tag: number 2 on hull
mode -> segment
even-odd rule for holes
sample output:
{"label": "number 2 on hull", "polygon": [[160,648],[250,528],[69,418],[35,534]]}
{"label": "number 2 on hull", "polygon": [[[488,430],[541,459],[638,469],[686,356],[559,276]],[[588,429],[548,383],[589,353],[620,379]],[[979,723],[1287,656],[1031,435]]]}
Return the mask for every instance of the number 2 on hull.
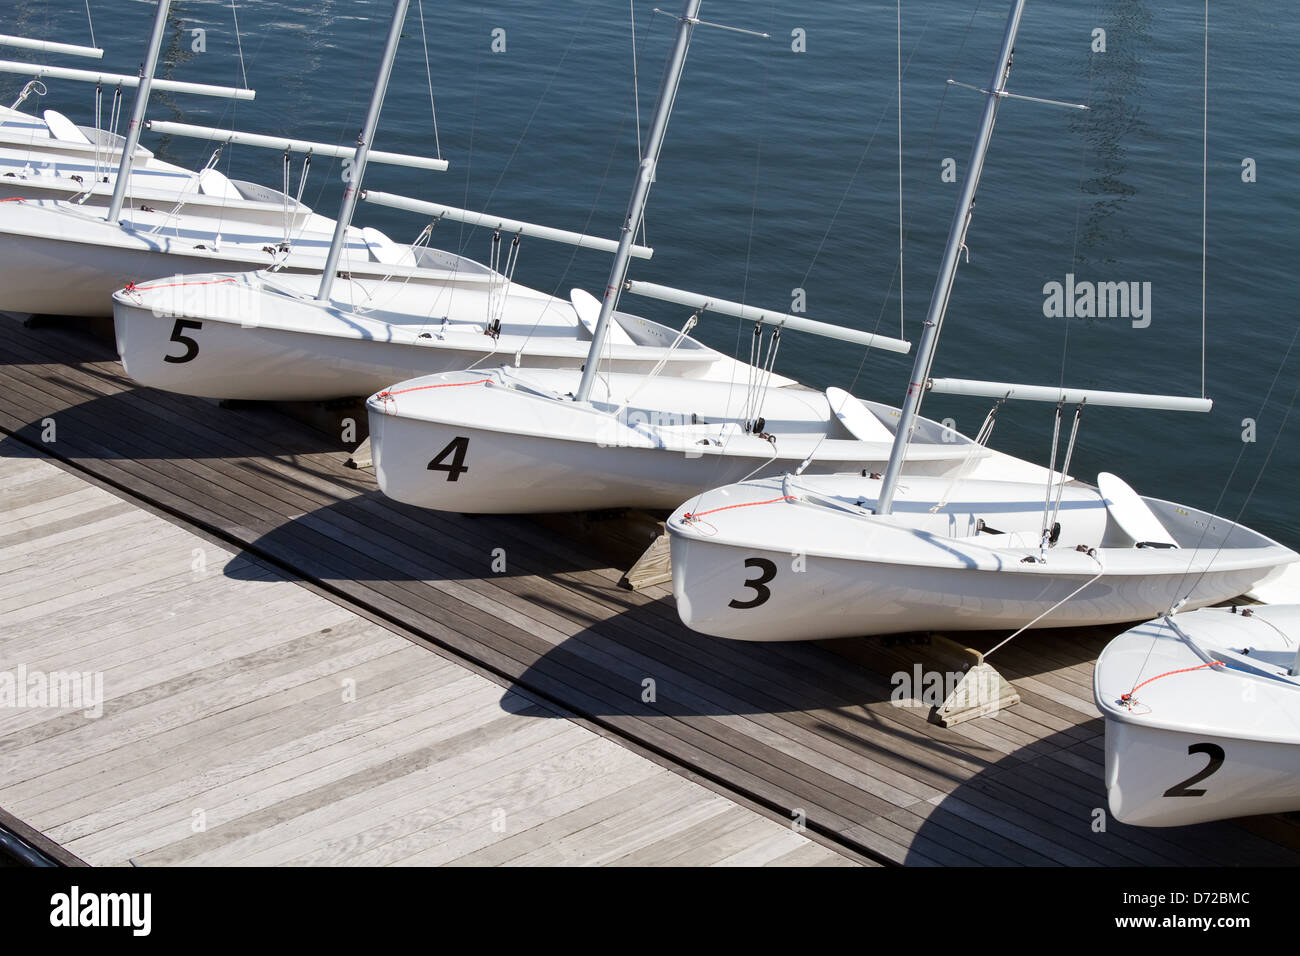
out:
{"label": "number 2 on hull", "polygon": [[1219,745],[1211,743],[1200,743],[1188,746],[1188,755],[1204,754],[1209,757],[1208,764],[1197,773],[1167,790],[1162,796],[1169,797],[1197,797],[1205,795],[1206,789],[1191,788],[1191,785],[1199,782],[1214,774],[1224,763],[1226,756],[1224,749]]}

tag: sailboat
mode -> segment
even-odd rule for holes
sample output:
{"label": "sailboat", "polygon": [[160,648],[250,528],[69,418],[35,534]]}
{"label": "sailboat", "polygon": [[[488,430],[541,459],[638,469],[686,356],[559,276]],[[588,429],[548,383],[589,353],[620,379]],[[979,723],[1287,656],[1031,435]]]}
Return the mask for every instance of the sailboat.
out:
{"label": "sailboat", "polygon": [[[358,195],[364,164],[359,147],[355,175],[339,215],[339,226],[321,275],[202,271],[174,280],[136,283],[113,294],[118,350],[128,375],[141,384],[186,394],[229,399],[315,400],[363,396],[414,375],[472,368],[494,359],[521,368],[582,369],[594,352],[615,372],[660,373],[668,376],[728,382],[746,373],[747,367],[677,331],[629,313],[616,313],[578,289],[566,301],[512,281],[521,236],[533,236],[616,253],[616,258],[649,257],[653,250],[635,244],[626,229],[620,242],[385,194],[366,195],[369,199],[494,229],[492,266],[423,246],[413,252],[441,269],[430,284],[408,282],[413,254],[376,241],[370,251],[388,263],[393,281],[371,281],[349,262],[347,275],[337,275],[347,252],[342,244]],[[406,4],[398,2],[392,34],[361,141],[372,138]],[[502,233],[515,236],[503,249]]]}
{"label": "sailboat", "polygon": [[1271,605],[1204,609],[1150,620],[1114,638],[1101,653],[1094,672],[1094,698],[1105,719],[1105,780],[1111,814],[1122,823],[1143,826],[1179,826],[1239,816],[1300,811],[1300,605]]}
{"label": "sailboat", "polygon": [[[115,132],[120,116],[123,91],[120,83],[111,94],[107,120],[104,126],[104,82],[117,78],[112,74],[59,70],[56,74],[71,73],[75,79],[95,79],[95,126],[79,125],[55,109],[46,109],[37,117],[19,109],[31,96],[43,97],[49,92],[40,79],[28,79],[12,105],[0,108],[0,193],[4,198],[63,199],[82,205],[107,206],[113,194],[119,156],[126,138]],[[229,200],[229,181],[212,167],[197,173],[158,159],[149,149],[137,144],[133,157],[128,201],[153,205],[175,202],[188,194],[190,208],[211,202],[215,193]],[[104,55],[101,48],[1,35],[0,45],[98,59]],[[267,202],[269,195],[238,204],[228,203],[228,217],[262,217],[258,220],[278,225],[285,218],[284,204],[273,190],[263,190],[277,197],[276,203]],[[47,68],[0,60],[0,72],[44,73]],[[304,207],[291,201],[294,228],[300,228]]]}
{"label": "sailboat", "polygon": [[[118,168],[117,158],[126,139],[106,128],[78,125],[57,110],[45,109],[39,118],[9,107],[0,107],[0,196],[6,199],[49,199],[106,210],[113,195]],[[256,183],[225,177],[212,162],[197,172],[160,159],[145,147],[137,144],[132,165],[126,203],[134,209],[182,206],[190,217],[201,211],[211,218],[275,227],[284,235],[332,229],[333,220],[313,214],[310,207],[286,193]]]}
{"label": "sailboat", "polygon": [[[1013,0],[984,107],[887,465],[882,474],[782,475],[719,487],[684,502],[669,518],[673,587],[681,620],[700,633],[745,641],[803,640],[921,630],[1062,626],[1126,622],[1154,617],[1179,602],[1190,609],[1224,601],[1278,578],[1300,555],[1257,532],[1196,509],[1138,494],[1118,476],[1102,472],[1095,487],[1066,477],[1084,404],[1207,412],[1209,399],[931,378],[933,360],[999,104],[1009,95],[1005,89],[1025,0]],[[956,481],[901,474],[926,390],[986,397],[1056,403],[1057,414],[1047,481],[1032,482],[975,476]],[[1063,467],[1055,471],[1064,405],[1077,406]]]}
{"label": "sailboat", "polygon": [[[545,512],[630,507],[670,510],[686,498],[718,483],[798,469],[812,474],[853,469],[867,475],[884,467],[893,444],[897,409],[861,401],[842,389],[815,391],[770,377],[781,332],[796,331],[896,352],[909,351],[909,342],[647,282],[627,280],[628,256],[615,256],[582,371],[504,368],[449,371],[404,381],[376,393],[368,401],[372,453],[380,489],[393,499],[427,508],[468,512]],[[686,330],[706,311],[754,322],[754,346],[746,376],[686,381],[662,375],[604,371],[609,343],[617,343],[626,323],[614,322],[620,290],[650,296],[694,309]],[[990,450],[985,444],[926,420],[907,456],[909,474],[989,474],[1030,479],[1044,476],[1042,468]],[[638,178],[623,225],[623,248],[637,231],[700,3],[688,2],[678,21],[677,52],[658,100]]]}
{"label": "sailboat", "polygon": [[[132,114],[115,163],[109,169],[105,145],[118,143],[111,130],[84,137],[90,142],[75,144],[79,128],[47,113],[46,126],[53,122],[56,137],[93,166],[82,190],[70,198],[43,198],[51,184],[11,169],[15,195],[0,207],[0,308],[91,317],[112,314],[112,294],[131,278],[225,269],[276,268],[286,272],[322,270],[335,233],[341,231],[345,266],[355,275],[376,280],[393,275],[414,283],[444,272],[443,263],[393,242],[377,230],[340,229],[333,220],[317,215],[301,203],[302,178],[298,197],[220,175],[212,161],[197,174],[158,165],[155,157],[139,147],[150,92],[155,89],[250,100],[254,91],[153,78],[171,0],[159,0],[144,68],[139,77],[0,61],[0,71],[137,88]],[[326,144],[190,127],[182,135],[275,148],[290,152],[353,157],[355,150]],[[444,160],[367,151],[375,161],[445,170]],[[24,199],[24,181],[38,196]],[[136,162],[143,160],[144,168],[136,175]]]}

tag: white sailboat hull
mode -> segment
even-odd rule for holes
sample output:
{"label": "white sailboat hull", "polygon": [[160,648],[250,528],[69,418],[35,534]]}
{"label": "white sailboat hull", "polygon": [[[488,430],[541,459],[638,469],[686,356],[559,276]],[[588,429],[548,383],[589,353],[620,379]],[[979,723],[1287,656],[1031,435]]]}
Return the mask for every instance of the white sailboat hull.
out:
{"label": "white sailboat hull", "polygon": [[[158,277],[267,268],[276,260],[274,248],[284,235],[280,228],[244,221],[233,215],[226,219],[185,215],[172,219],[155,235],[150,227],[167,219],[167,209],[153,213],[127,212],[137,227],[128,230],[102,220],[102,212],[61,202],[29,201],[0,205],[0,307],[11,311],[105,318],[113,313],[113,293],[132,282],[144,282]],[[283,268],[288,273],[307,273],[321,268],[330,237],[324,232],[312,232],[299,236]],[[369,254],[360,240],[350,240],[353,260],[345,263],[355,274],[377,280],[393,272],[393,267],[369,260]],[[313,215],[313,222],[329,222]]]}
{"label": "white sailboat hull", "polygon": [[[576,441],[408,419],[385,414],[371,405],[370,419],[371,438],[377,482],[385,495],[404,503],[436,510],[470,513],[540,513],[629,508],[669,510],[718,480],[735,481],[752,473],[773,474],[798,466],[800,458],[760,459],[719,454],[715,448],[691,458],[679,450],[656,447],[603,447],[595,442]],[[448,472],[428,470],[428,463],[443,449],[458,439],[466,439],[466,464],[472,470],[452,482]],[[817,460],[813,471],[882,467],[888,456],[888,444],[862,451],[871,457],[851,460]],[[937,472],[953,464],[950,460],[923,463]]]}
{"label": "white sailboat hull", "polygon": [[[1300,810],[1300,743],[1281,744],[1141,727],[1108,720],[1106,727],[1105,777],[1110,814],[1119,822],[1131,825],[1153,827],[1181,826],[1236,817]],[[1227,756],[1222,765],[1209,777],[1185,787],[1194,793],[1182,797],[1167,795],[1180,784],[1210,765],[1206,747],[1217,747]]]}
{"label": "white sailboat hull", "polygon": [[[1064,599],[1093,576],[1096,567],[1071,574],[925,569],[888,563],[805,555],[804,570],[796,572],[797,553],[733,548],[674,536],[671,540],[672,568],[679,615],[689,628],[712,636],[749,641],[807,640],[916,631],[973,630],[1019,628]],[[1140,620],[1166,610],[1178,597],[1185,574],[1173,570],[1162,575],[1113,578],[1097,583],[1044,619],[1038,627],[1086,626]],[[802,578],[797,592],[782,591],[778,585],[767,586],[772,596],[751,614],[740,615],[730,602],[753,600],[758,595],[743,582],[759,579],[761,565],[744,563],[759,557],[779,568],[775,580],[798,573]],[[1191,603],[1197,607],[1246,592],[1261,576],[1257,569],[1216,574],[1199,589],[1209,596]]]}
{"label": "white sailboat hull", "polygon": [[127,283],[147,276],[248,268],[250,257],[228,258],[216,252],[190,252],[168,251],[165,243],[157,250],[81,244],[55,238],[18,235],[0,230],[0,306],[10,311],[86,317],[105,317],[112,314],[112,293]]}
{"label": "white sailboat hull", "polygon": [[[378,391],[392,383],[428,373],[462,368],[489,358],[493,342],[484,335],[480,348],[443,349],[436,339],[396,342],[373,338],[355,338],[212,320],[192,320],[201,327],[181,330],[198,344],[194,357],[186,362],[167,362],[187,352],[171,339],[176,320],[169,316],[154,316],[149,310],[119,305],[115,312],[116,343],[127,375],[140,384],[181,394],[236,400],[314,401],[363,396]],[[578,369],[580,356],[552,356],[547,364]]]}
{"label": "white sailboat hull", "polygon": [[[600,377],[592,406],[562,398],[578,388],[578,372],[500,369],[430,376],[393,386],[368,401],[372,454],[381,491],[395,500],[430,509],[471,513],[535,513],[626,508],[669,510],[716,484],[796,469],[812,453],[807,474],[883,469],[891,447],[889,430],[877,424],[882,440],[862,441],[839,435],[826,395],[807,389],[771,388],[763,405],[773,442],[726,423],[743,406],[744,388],[727,382],[696,379],[640,379],[624,373]],[[916,443],[908,460],[909,474],[947,474],[972,456],[977,460],[993,456],[959,435],[950,442]],[[445,467],[439,456],[458,441],[463,446],[459,461],[468,471]],[[637,396],[630,414],[610,414],[630,394]]]}
{"label": "white sailboat hull", "polygon": [[1177,614],[1171,621],[1210,659],[1224,664],[1212,666],[1164,620],[1148,621],[1116,637],[1101,653],[1094,672],[1094,698],[1106,721],[1105,778],[1111,815],[1124,824],[1155,827],[1181,826],[1234,817],[1300,810],[1300,683],[1287,673],[1294,661],[1300,626],[1300,606],[1281,605],[1252,607],[1246,615],[1219,608]]}
{"label": "white sailboat hull", "polygon": [[[142,175],[133,171],[133,184],[128,193],[126,205],[128,211],[147,206],[166,212],[181,203],[183,212],[265,227],[282,237],[286,218],[282,204],[266,201],[220,199],[199,193],[193,188],[186,190],[180,182],[169,189],[146,183],[137,186],[134,181]],[[89,184],[89,195],[81,198],[88,190],[61,170],[59,176],[14,171],[13,177],[0,178],[0,197],[39,200],[75,201],[82,208],[98,211],[106,210],[112,197],[113,185],[112,181]],[[296,233],[315,215],[306,207],[291,200],[288,216],[289,230]],[[0,159],[0,170],[5,166]]]}
{"label": "white sailboat hull", "polygon": [[[1035,627],[1083,626],[1152,618],[1189,593],[1188,607],[1199,607],[1241,595],[1297,557],[1292,551],[1240,527],[1232,529],[1231,547],[1165,550],[1120,546],[1097,548],[1099,560],[1075,549],[1074,544],[1114,540],[1103,499],[1087,486],[1069,485],[1061,513],[1062,537],[1043,562],[1024,559],[1038,555],[1043,486],[992,482],[962,483],[952,504],[930,515],[928,506],[940,498],[943,480],[908,477],[900,488],[893,519],[870,515],[872,500],[865,500],[860,515],[785,499],[781,480],[741,483],[684,505],[669,520],[674,591],[681,620],[694,630],[714,636],[749,641],[804,640],[930,630],[1017,629],[1049,611]],[[849,476],[800,480],[841,497],[851,484],[879,485]],[[1186,534],[1200,532],[1195,523],[1218,519],[1186,508]],[[977,519],[1000,529],[1002,534],[973,533]]]}
{"label": "white sailboat hull", "polygon": [[[184,394],[223,399],[272,400],[325,400],[369,395],[397,381],[508,358],[525,367],[579,369],[585,361],[590,340],[570,303],[514,283],[502,305],[503,278],[467,259],[453,269],[421,270],[418,279],[379,282],[353,277],[336,281],[330,304],[315,301],[317,276],[251,273],[189,275],[176,284],[163,279],[143,289],[118,291],[113,297],[118,350],[128,374],[140,384]],[[692,339],[670,356],[664,346],[674,338],[670,329],[633,317],[638,325],[639,343],[612,347],[610,363],[623,371],[646,372],[666,357],[665,374],[703,376],[736,364]],[[173,339],[179,319],[195,346],[189,353]],[[495,339],[484,330],[493,315],[502,318],[501,333]]]}

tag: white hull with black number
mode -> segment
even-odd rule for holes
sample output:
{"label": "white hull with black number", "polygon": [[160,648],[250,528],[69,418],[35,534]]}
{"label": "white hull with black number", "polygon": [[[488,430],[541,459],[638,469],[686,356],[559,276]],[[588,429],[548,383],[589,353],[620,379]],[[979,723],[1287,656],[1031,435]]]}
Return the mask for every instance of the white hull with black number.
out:
{"label": "white hull with black number", "polygon": [[742,482],[691,499],[669,518],[674,593],[680,617],[692,629],[718,637],[757,641],[805,640],[914,631],[1018,628],[1037,619],[1038,627],[1098,625],[1150,618],[1184,597],[1191,608],[1232,598],[1271,578],[1300,556],[1263,535],[1195,510],[1152,499],[1142,499],[1179,546],[1139,547],[1112,516],[1112,502],[1091,486],[1072,481],[1063,488],[1057,541],[1041,549],[1044,484],[968,478],[953,488],[943,479],[907,476],[899,486],[893,514],[877,516],[872,511],[881,481],[852,475],[804,476]]}
{"label": "white hull with black number", "polygon": [[[790,386],[766,388],[762,404],[763,437],[743,428],[747,392],[743,381],[653,378],[620,372],[598,378],[590,402],[572,401],[581,376],[575,371],[499,368],[481,372],[452,372],[401,382],[370,398],[368,403],[372,454],[381,491],[398,501],[437,510],[477,513],[552,512],[630,507],[668,510],[717,483],[795,469],[808,457],[807,473],[881,469],[888,456],[893,436],[886,424],[894,410],[862,403],[843,392],[836,395]],[[1043,469],[985,449],[933,422],[925,422],[922,438],[914,443],[907,461],[910,473],[944,475],[961,467],[996,468],[1029,476]],[[842,424],[847,407],[833,407],[851,404],[859,431],[875,428],[875,440],[858,440]]]}
{"label": "white hull with black number", "polygon": [[1094,697],[1105,718],[1105,776],[1110,812],[1121,823],[1152,827],[1179,826],[1235,817],[1300,810],[1300,677],[1295,676],[1296,650],[1300,643],[1300,605],[1275,605],[1240,609],[1211,608],[1150,621],[1118,636],[1103,651],[1094,670]]}
{"label": "white hull with black number", "polygon": [[[424,374],[508,359],[525,366],[580,369],[591,340],[570,302],[515,284],[504,289],[504,277],[473,261],[447,256],[447,267],[416,282],[338,279],[328,305],[315,300],[317,276],[256,273],[191,275],[176,283],[161,281],[119,291],[113,297],[118,350],[128,375],[142,385],[203,397],[256,400],[322,400],[369,395],[394,382]],[[630,333],[628,343],[611,346],[610,359],[616,368],[644,373],[665,359],[665,373],[674,376],[731,376],[738,364],[690,338],[670,352],[675,333],[659,324],[619,313]],[[497,335],[488,334],[493,318],[501,320]]]}

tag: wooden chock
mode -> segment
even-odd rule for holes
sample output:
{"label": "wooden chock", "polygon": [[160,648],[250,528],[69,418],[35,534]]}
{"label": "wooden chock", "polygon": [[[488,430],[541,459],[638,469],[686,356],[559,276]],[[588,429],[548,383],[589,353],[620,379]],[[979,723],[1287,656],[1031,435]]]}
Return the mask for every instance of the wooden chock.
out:
{"label": "wooden chock", "polygon": [[970,662],[965,673],[942,704],[931,708],[928,720],[940,726],[949,727],[971,719],[988,715],[1020,703],[1019,692],[994,668],[985,662],[982,652],[966,647],[961,647],[947,638],[935,634],[932,640],[959,654]]}
{"label": "wooden chock", "polygon": [[370,439],[368,435],[352,452],[345,464],[346,467],[357,469],[365,469],[374,467],[371,452]]}
{"label": "wooden chock", "polygon": [[652,541],[635,563],[625,574],[620,584],[631,590],[638,590],[652,585],[666,583],[671,580],[670,545],[670,538],[667,532],[661,532]]}

